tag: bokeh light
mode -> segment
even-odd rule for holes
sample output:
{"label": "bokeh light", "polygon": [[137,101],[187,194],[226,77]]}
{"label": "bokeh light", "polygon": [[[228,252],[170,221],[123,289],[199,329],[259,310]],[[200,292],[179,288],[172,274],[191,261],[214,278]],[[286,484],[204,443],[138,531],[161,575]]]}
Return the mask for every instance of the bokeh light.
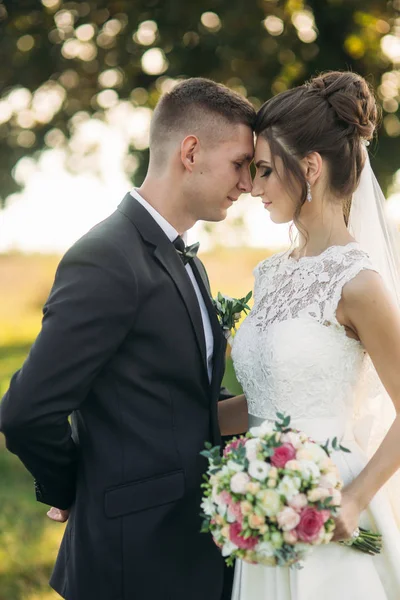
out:
{"label": "bokeh light", "polygon": [[279,18],[275,16],[271,15],[270,14],[263,22],[265,28],[268,32],[269,34],[274,36],[278,36],[282,34],[284,30],[284,22]]}
{"label": "bokeh light", "polygon": [[155,41],[157,37],[158,29],[157,23],[152,20],[146,20],[140,24],[137,31],[133,35],[133,40],[138,43],[142,45],[147,46],[152,45]]}
{"label": "bokeh light", "polygon": [[219,17],[216,13],[209,11],[204,13],[201,16],[201,22],[204,27],[210,31],[214,33],[218,32],[221,28],[222,25]]}
{"label": "bokeh light", "polygon": [[168,69],[168,62],[164,53],[160,48],[153,48],[146,51],[143,55],[141,60],[142,68],[144,72],[150,75],[156,75],[161,74]]}

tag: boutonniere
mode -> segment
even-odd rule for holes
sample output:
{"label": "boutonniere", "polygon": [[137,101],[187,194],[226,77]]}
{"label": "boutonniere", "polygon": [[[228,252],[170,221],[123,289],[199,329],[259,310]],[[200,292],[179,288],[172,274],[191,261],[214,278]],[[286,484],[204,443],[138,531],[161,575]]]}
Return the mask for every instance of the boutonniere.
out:
{"label": "boutonniere", "polygon": [[219,291],[216,298],[212,300],[215,308],[220,325],[226,338],[230,341],[232,330],[236,330],[236,324],[240,318],[241,311],[247,314],[250,309],[247,303],[252,296],[251,290],[245,297],[238,299],[223,295]]}

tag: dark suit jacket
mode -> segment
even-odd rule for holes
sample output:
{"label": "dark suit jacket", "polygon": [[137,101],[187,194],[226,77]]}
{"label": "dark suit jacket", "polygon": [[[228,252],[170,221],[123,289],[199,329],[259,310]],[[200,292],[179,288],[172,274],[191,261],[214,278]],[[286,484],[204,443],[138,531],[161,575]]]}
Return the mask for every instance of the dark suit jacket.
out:
{"label": "dark suit jacket", "polygon": [[14,377],[1,405],[0,422],[9,450],[17,454],[36,479],[37,500],[63,509],[72,508],[50,585],[69,600],[220,600],[224,563],[210,536],[200,533],[201,480],[206,464],[200,453],[206,440],[220,443],[217,415],[217,402],[224,369],[225,341],[201,277],[202,265],[197,259],[193,267],[209,312],[214,338],[214,366],[211,386],[207,377],[205,341],[199,305],[190,279],[173,245],[146,210],[128,194],[116,211],[77,242],[62,259],[44,313],[42,329],[22,369]]}

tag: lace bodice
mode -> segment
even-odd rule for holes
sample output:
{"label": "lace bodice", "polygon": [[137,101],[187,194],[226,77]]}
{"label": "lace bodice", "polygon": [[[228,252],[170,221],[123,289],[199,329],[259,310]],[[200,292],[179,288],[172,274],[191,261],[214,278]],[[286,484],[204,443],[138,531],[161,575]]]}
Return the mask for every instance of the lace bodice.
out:
{"label": "lace bodice", "polygon": [[275,419],[277,411],[286,412],[296,419],[328,417],[345,421],[352,412],[356,387],[360,377],[365,353],[360,342],[347,336],[344,327],[339,324],[336,318],[336,311],[344,286],[362,270],[373,268],[369,259],[356,242],[343,246],[331,246],[318,256],[301,258],[297,261],[290,257],[290,251],[277,254],[260,263],[255,270],[254,306],[235,337],[232,350],[235,371],[247,398],[249,413],[257,417]]}

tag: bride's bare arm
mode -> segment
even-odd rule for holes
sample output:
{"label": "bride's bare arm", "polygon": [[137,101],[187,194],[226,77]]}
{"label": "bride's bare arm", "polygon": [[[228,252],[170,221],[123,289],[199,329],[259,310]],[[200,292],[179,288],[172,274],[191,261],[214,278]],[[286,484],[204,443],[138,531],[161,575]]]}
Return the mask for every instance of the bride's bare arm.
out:
{"label": "bride's bare arm", "polygon": [[391,299],[379,275],[372,271],[363,271],[344,287],[340,310],[344,322],[357,336],[370,356],[378,374],[393,402],[396,413],[395,420],[378,449],[366,466],[347,488],[347,492],[357,501],[361,510],[365,508],[375,494],[382,486],[400,467],[400,310]]}
{"label": "bride's bare arm", "polygon": [[225,436],[233,435],[245,432],[248,428],[248,420],[247,403],[245,395],[244,394],[218,402],[218,414],[220,430],[222,435]]}

